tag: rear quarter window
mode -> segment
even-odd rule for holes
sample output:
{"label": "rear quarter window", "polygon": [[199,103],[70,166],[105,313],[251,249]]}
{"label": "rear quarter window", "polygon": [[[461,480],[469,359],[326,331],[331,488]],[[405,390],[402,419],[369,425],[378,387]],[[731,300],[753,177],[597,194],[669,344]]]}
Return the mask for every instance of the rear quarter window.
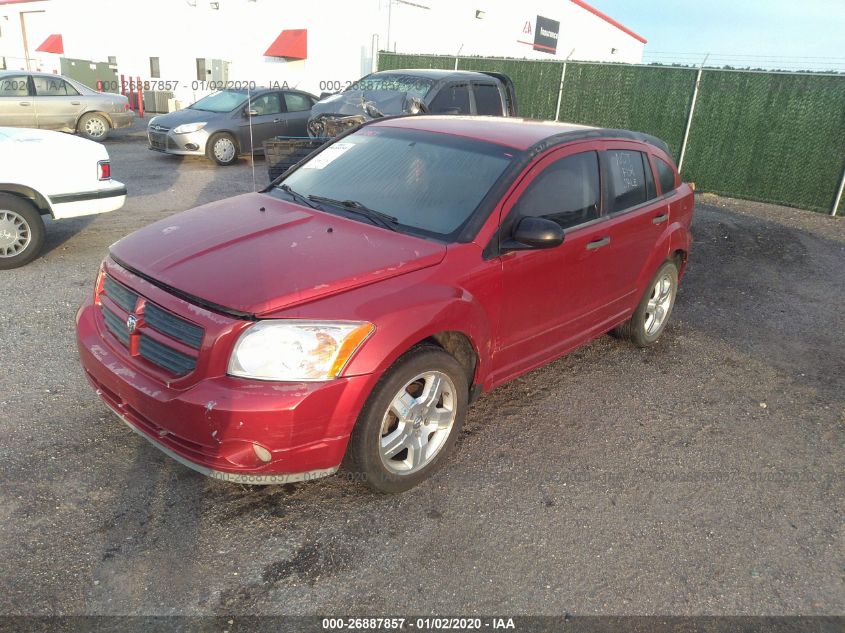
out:
{"label": "rear quarter window", "polygon": [[670,192],[676,188],[675,170],[663,160],[655,156],[655,163],[662,193],[665,194]]}

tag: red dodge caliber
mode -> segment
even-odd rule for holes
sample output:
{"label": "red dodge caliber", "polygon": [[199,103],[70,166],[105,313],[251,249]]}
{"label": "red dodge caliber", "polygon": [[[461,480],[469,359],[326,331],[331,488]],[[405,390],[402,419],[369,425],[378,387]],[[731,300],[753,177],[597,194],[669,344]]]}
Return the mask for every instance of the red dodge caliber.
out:
{"label": "red dodge caliber", "polygon": [[693,193],[681,180],[663,141],[630,131],[506,119],[415,116],[374,121],[326,145],[264,190],[205,205],[157,222],[115,243],[101,268],[94,291],[77,315],[78,346],[86,375],[104,402],[137,433],[183,464],[215,478],[239,483],[266,484],[304,480],[334,473],[342,464],[378,491],[403,492],[432,474],[448,456],[472,401],[483,393],[612,330],[641,346],[653,345],[667,325],[689,252]]}

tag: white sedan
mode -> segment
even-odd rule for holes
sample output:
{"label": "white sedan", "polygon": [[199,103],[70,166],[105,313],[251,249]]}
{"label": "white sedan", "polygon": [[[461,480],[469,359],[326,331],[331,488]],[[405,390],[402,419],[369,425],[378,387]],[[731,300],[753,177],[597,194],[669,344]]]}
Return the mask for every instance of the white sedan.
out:
{"label": "white sedan", "polygon": [[42,216],[49,216],[57,220],[107,212],[121,208],[125,202],[126,190],[124,184],[111,178],[108,152],[103,145],[78,137],[58,132],[21,128],[0,128],[0,269],[9,269],[24,265],[37,257],[43,245],[45,228]]}

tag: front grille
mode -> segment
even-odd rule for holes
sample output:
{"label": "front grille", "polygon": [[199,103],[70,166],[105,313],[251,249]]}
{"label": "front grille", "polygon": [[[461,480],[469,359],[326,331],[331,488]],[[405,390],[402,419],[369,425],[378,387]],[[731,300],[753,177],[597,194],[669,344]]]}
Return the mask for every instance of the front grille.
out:
{"label": "front grille", "polygon": [[168,143],[168,137],[164,134],[158,134],[151,132],[148,135],[148,139],[151,147],[162,150],[167,149]]}
{"label": "front grille", "polygon": [[151,327],[159,332],[194,348],[199,349],[203,338],[203,328],[193,324],[162,309],[154,304],[148,303],[144,311],[144,321]]}
{"label": "front grille", "polygon": [[106,326],[111,333],[126,346],[128,346],[130,337],[124,320],[110,310],[102,306],[102,312]]}
{"label": "front grille", "polygon": [[122,308],[128,312],[132,312],[135,308],[139,295],[130,290],[110,277],[106,276],[104,282],[104,293],[113,301]]}
{"label": "front grille", "polygon": [[141,334],[139,341],[139,355],[154,364],[164,368],[174,374],[181,376],[186,374],[193,370],[196,366],[196,359],[170,348],[147,336]]}
{"label": "front grille", "polygon": [[[106,329],[122,344],[147,361],[177,376],[184,376],[196,368],[197,358],[175,348],[176,342],[199,351],[205,333],[203,328],[156,305],[107,275],[104,280],[102,294],[113,302],[107,305],[101,303],[101,311]],[[136,329],[130,334],[127,324],[130,315],[136,315],[139,319]],[[145,334],[145,330],[158,332],[157,339]],[[168,345],[166,341],[161,341],[161,335],[174,342],[174,346]],[[132,337],[137,337],[137,346],[132,344]],[[121,308],[126,314],[120,314]]]}

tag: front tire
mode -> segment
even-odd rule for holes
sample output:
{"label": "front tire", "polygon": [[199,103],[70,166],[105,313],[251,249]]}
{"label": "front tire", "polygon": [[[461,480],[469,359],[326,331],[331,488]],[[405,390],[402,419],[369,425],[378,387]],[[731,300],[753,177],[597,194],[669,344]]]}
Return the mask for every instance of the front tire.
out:
{"label": "front tire", "polygon": [[674,261],[666,261],[658,270],[649,284],[638,306],[629,320],[614,330],[615,334],[621,338],[626,338],[639,347],[650,347],[656,343],[668,323],[674,305],[678,287],[678,267]]}
{"label": "front tire", "polygon": [[414,348],[403,356],[388,370],[375,387],[360,415],[351,437],[345,466],[373,488],[383,493],[395,493],[407,491],[429,477],[440,468],[452,449],[464,421],[468,406],[468,380],[464,369],[453,356],[433,344]]}
{"label": "front tire", "polygon": [[238,158],[238,148],[236,140],[231,134],[225,133],[216,133],[208,141],[206,153],[208,157],[219,165],[224,166],[228,166],[234,164]]}
{"label": "front tire", "polygon": [[78,122],[77,131],[84,137],[90,140],[99,142],[104,140],[108,137],[111,127],[108,120],[102,115],[95,113],[89,113],[82,116]]}
{"label": "front tire", "polygon": [[45,233],[44,223],[38,210],[28,201],[10,194],[0,193],[0,270],[6,270],[16,268],[24,265],[36,258],[42,249]]}

